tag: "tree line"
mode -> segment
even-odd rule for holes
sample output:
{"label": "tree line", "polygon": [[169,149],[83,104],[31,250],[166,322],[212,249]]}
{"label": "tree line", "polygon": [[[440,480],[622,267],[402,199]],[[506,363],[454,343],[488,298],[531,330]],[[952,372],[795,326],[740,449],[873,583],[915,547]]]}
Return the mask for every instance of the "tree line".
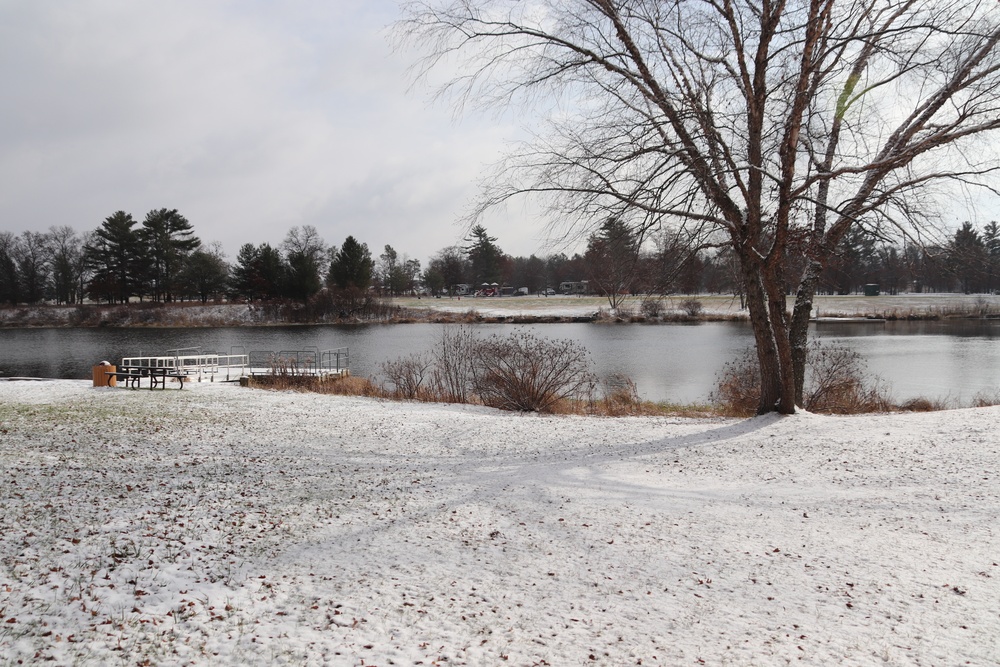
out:
{"label": "tree line", "polygon": [[[612,308],[633,294],[742,293],[738,265],[731,248],[697,244],[675,231],[659,230],[645,236],[617,219],[610,219],[588,238],[584,252],[521,256],[507,255],[482,225],[474,226],[463,243],[441,248],[422,269],[421,262],[386,245],[376,258],[366,244],[349,235],[339,247],[325,242],[313,226],[291,227],[281,244],[244,244],[231,264],[217,243],[206,245],[196,236],[190,222],[175,209],[152,209],[140,223],[123,210],[113,213],[94,230],[81,235],[68,226],[51,227],[48,232],[0,233],[0,304],[53,302],[66,305],[88,301],[115,304],[133,300],[163,302],[182,300],[307,301],[324,289],[354,290],[386,297],[413,294],[450,295],[460,285],[500,284],[538,294],[547,289],[558,290],[561,283],[588,281],[588,291],[607,297]],[[989,293],[1000,288],[1000,224],[991,221],[980,229],[966,221],[946,243],[937,245],[895,244],[857,227],[845,235],[822,273],[817,292],[831,294],[861,293],[867,284],[878,284],[884,293],[919,292]],[[786,258],[789,276],[795,273],[796,256]]]}
{"label": "tree line", "polygon": [[[1000,129],[1000,12],[996,3],[979,0],[850,0],[666,2],[659,0],[537,0],[430,0],[405,4],[395,32],[401,45],[416,50],[415,78],[434,82],[436,95],[451,102],[457,113],[474,107],[502,114],[523,112],[529,138],[515,142],[485,177],[470,220],[527,196],[569,234],[594,231],[615,219],[641,234],[664,223],[721,241],[734,259],[753,332],[761,381],[759,411],[790,413],[803,403],[809,324],[816,294],[825,288],[848,235],[859,229],[899,238],[926,238],[935,215],[935,198],[943,208],[950,192],[994,194],[1000,155],[991,139]],[[964,290],[989,281],[982,267],[972,267]],[[919,253],[903,246],[897,256]]]}

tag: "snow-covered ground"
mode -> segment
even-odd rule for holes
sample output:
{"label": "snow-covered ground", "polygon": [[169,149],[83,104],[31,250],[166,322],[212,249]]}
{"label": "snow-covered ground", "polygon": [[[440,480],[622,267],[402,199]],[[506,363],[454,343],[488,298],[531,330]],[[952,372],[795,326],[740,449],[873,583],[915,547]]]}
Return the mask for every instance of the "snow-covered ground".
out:
{"label": "snow-covered ground", "polygon": [[[951,293],[930,294],[908,294],[867,297],[856,295],[841,296],[819,295],[815,297],[814,315],[829,316],[875,315],[902,318],[912,315],[931,315],[944,316],[962,313],[971,316],[1000,314],[1000,295],[970,295]],[[595,296],[556,295],[547,297],[536,296],[488,298],[465,297],[423,298],[396,298],[394,302],[410,310],[432,310],[454,314],[474,312],[485,317],[523,316],[534,317],[591,317],[600,311],[611,312],[607,298]],[[699,301],[706,317],[747,317],[747,311],[740,309],[739,299],[731,295],[702,295],[690,296],[676,295],[661,299],[668,315],[683,312],[683,302],[692,299]],[[625,300],[624,307],[640,315],[642,298],[637,297]],[[793,299],[789,299],[788,306],[793,307]]]}
{"label": "snow-covered ground", "polygon": [[474,407],[400,403],[194,384],[179,392],[96,388],[79,381],[0,382],[0,664],[413,665],[744,665],[801,664],[984,665],[1000,663],[1000,447],[999,408],[843,418],[804,414],[741,421],[650,418],[608,419],[507,414]]}

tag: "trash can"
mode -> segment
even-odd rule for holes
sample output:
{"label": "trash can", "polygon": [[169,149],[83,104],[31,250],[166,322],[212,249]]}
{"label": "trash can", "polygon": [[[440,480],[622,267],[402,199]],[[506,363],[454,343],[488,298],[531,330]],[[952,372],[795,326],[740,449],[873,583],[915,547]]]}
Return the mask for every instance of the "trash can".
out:
{"label": "trash can", "polygon": [[106,361],[102,361],[101,363],[92,367],[93,381],[93,386],[96,387],[116,386],[116,378],[107,376],[105,372],[116,372],[116,366]]}

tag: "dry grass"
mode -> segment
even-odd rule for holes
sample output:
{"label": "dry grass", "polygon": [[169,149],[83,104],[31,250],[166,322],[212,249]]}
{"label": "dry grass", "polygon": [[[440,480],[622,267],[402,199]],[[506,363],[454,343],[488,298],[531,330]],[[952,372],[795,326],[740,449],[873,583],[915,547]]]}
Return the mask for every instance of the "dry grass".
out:
{"label": "dry grass", "polygon": [[335,377],[323,377],[308,375],[257,375],[249,378],[245,384],[250,387],[281,391],[298,391],[339,395],[384,398],[388,397],[383,390],[367,378],[351,376]]}
{"label": "dry grass", "polygon": [[996,390],[992,392],[978,392],[973,398],[972,403],[972,407],[987,407],[1000,405],[1000,390]]}
{"label": "dry grass", "polygon": [[950,408],[949,404],[943,399],[930,399],[923,397],[916,397],[907,400],[897,406],[898,410],[910,412],[926,412],[946,410]]}

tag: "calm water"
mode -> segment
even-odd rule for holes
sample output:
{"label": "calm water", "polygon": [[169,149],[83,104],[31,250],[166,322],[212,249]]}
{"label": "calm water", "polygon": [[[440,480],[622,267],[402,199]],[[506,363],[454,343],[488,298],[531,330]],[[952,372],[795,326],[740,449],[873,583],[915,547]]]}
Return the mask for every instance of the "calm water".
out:
{"label": "calm water", "polygon": [[[123,356],[163,355],[170,348],[200,347],[204,353],[229,353],[234,346],[243,346],[246,351],[349,347],[353,374],[376,377],[382,362],[435,348],[445,324],[392,325],[215,328],[209,329],[0,329],[0,376],[24,376],[62,378],[90,378],[90,367],[103,359],[117,364]],[[862,353],[870,371],[888,381],[897,400],[918,396],[969,401],[977,392],[994,392],[1000,389],[1000,322],[965,321],[961,322],[892,322],[884,324],[815,324],[812,332],[826,342],[840,342]],[[702,323],[690,325],[547,324],[530,327],[540,336],[578,340],[590,352],[596,372],[603,377],[617,372],[633,378],[644,398],[682,402],[705,401],[722,366],[753,341],[749,326],[743,323]],[[521,326],[492,324],[473,327],[480,335],[505,334]]]}

